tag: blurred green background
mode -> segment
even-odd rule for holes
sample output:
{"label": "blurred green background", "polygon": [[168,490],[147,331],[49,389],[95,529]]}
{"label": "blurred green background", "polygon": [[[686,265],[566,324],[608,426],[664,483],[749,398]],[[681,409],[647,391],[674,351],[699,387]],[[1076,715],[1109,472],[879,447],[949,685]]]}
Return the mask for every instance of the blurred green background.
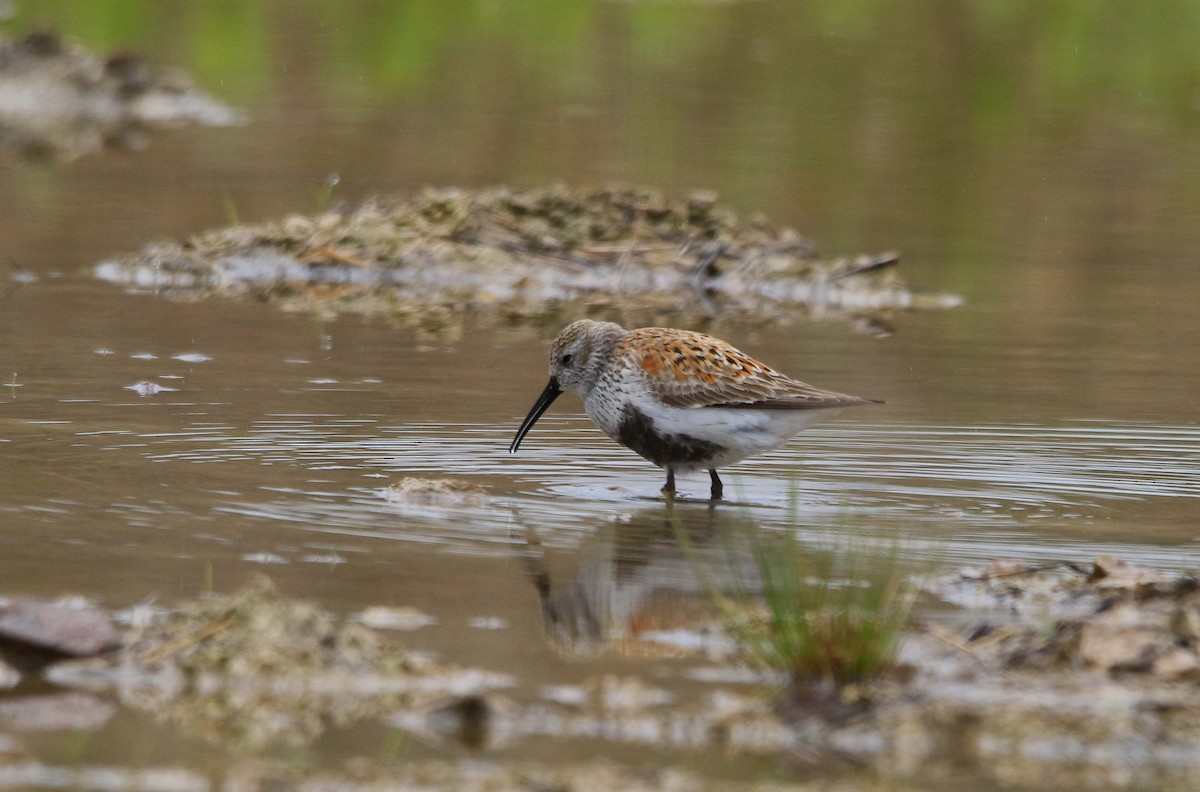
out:
{"label": "blurred green background", "polygon": [[[444,185],[634,182],[674,192],[713,188],[740,210],[795,227],[832,254],[899,249],[919,286],[964,292],[978,303],[994,294],[1007,311],[1084,298],[1098,290],[1130,288],[1129,267],[1153,268],[1165,288],[1191,273],[1191,253],[1200,243],[1200,2],[1091,2],[634,2],[591,0],[388,2],[133,0],[43,0],[17,4],[8,33],[51,26],[96,52],[138,51],[156,66],[180,66],[213,95],[247,111],[251,123],[238,131],[190,130],[159,136],[137,162],[91,162],[73,170],[20,169],[0,186],[0,208],[51,214],[118,178],[147,181],[146,194],[162,193],[146,217],[98,218],[100,241],[122,227],[91,259],[165,235],[179,235],[227,221],[231,205],[243,220],[313,209],[328,174],[340,174],[339,198]],[[84,209],[104,213],[93,196]]]}

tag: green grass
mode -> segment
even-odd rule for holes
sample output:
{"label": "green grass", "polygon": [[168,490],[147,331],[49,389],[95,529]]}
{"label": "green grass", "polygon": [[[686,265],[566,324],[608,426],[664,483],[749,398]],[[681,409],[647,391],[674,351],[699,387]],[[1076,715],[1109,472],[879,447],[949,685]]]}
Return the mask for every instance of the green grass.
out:
{"label": "green grass", "polygon": [[321,211],[326,211],[332,205],[334,190],[340,181],[340,174],[333,172],[329,174],[321,188],[315,193],[317,208]]}
{"label": "green grass", "polygon": [[[744,596],[740,603],[726,599],[730,628],[752,655],[769,667],[789,672],[795,682],[832,681],[840,685],[867,681],[890,669],[911,609],[912,592],[897,568],[898,546],[893,545],[882,558],[872,557],[858,539],[851,538],[844,553],[808,549],[790,535],[755,539],[752,550],[761,579],[761,609],[751,610]],[[882,567],[870,570],[872,560]]]}
{"label": "green grass", "polygon": [[[721,622],[753,663],[788,674],[793,684],[800,686],[833,684],[839,687],[872,680],[893,668],[900,638],[907,625],[915,592],[899,569],[900,543],[874,546],[854,533],[834,536],[831,549],[812,549],[801,543],[792,533],[757,533],[747,539],[755,580],[745,573],[745,549],[739,554],[729,541],[728,571],[713,576],[710,563],[692,563],[715,602]],[[691,559],[697,558],[685,533],[678,534]]]}

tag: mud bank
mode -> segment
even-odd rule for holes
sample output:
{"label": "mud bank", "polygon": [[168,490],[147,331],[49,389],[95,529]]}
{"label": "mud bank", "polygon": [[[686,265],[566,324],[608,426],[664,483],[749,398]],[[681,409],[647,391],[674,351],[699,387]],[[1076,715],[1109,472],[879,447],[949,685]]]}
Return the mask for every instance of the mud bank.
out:
{"label": "mud bank", "polygon": [[842,724],[805,719],[802,707],[791,707],[795,728],[832,752],[845,754],[890,777],[937,777],[967,769],[1004,787],[1041,788],[1052,778],[1054,788],[1186,790],[1194,788],[1200,761],[1200,583],[1191,575],[1173,576],[1103,556],[1090,565],[997,563],[923,581],[928,592],[965,608],[947,622],[928,622],[908,637],[900,655],[904,681],[892,680],[866,693],[872,705]]}
{"label": "mud bank", "polygon": [[114,696],[120,703],[241,752],[259,750],[274,746],[307,744],[329,728],[344,727],[362,719],[384,717],[400,708],[419,706],[450,696],[473,695],[514,684],[508,676],[438,664],[421,653],[405,650],[384,631],[369,628],[363,619],[341,619],[308,603],[290,600],[279,595],[267,579],[263,578],[232,597],[196,601],[168,610],[141,608],[122,614],[127,624],[120,650],[101,657],[60,662],[47,668],[43,677],[52,684],[75,691]]}
{"label": "mud bank", "polygon": [[192,124],[225,126],[241,122],[239,114],[198,90],[182,72],[156,70],[135,52],[119,52],[106,56],[97,56],[64,40],[52,32],[34,32],[12,41],[0,35],[0,146],[29,158],[71,160],[106,147],[135,148],[144,144],[151,129],[161,126]]}
{"label": "mud bank", "polygon": [[673,322],[729,314],[772,322],[802,314],[862,317],[882,321],[894,311],[955,306],[960,302],[955,296],[913,293],[898,274],[896,253],[823,260],[812,243],[791,229],[772,226],[762,219],[744,222],[707,192],[674,202],[651,190],[618,188],[581,191],[552,187],[521,192],[501,188],[475,192],[453,189],[428,190],[413,198],[380,198],[311,215],[203,232],[183,241],[151,244],[139,253],[97,264],[95,274],[103,280],[172,297],[239,296],[269,301],[290,309],[381,314],[414,324],[434,327],[468,311],[514,321],[553,320],[580,314],[651,321],[659,315]]}
{"label": "mud bank", "polygon": [[[259,789],[285,781],[296,788],[429,789],[528,789],[543,784],[566,790],[669,788],[702,790],[734,788],[692,765],[714,755],[735,762],[780,762],[822,782],[734,786],[747,789],[896,789],[965,777],[1011,789],[1083,789],[1191,790],[1200,767],[1200,584],[1195,580],[1100,557],[1091,565],[998,563],[922,580],[922,588],[959,609],[933,612],[905,636],[895,672],[877,681],[844,687],[783,686],[779,678],[749,669],[716,622],[704,622],[687,643],[702,665],[683,672],[703,685],[702,694],[680,697],[648,675],[586,674],[578,684],[547,686],[483,670],[447,666],[404,646],[429,617],[372,610],[341,620],[311,605],[285,599],[263,580],[232,597],[201,600],[167,610],[141,607],[121,613],[120,649],[109,640],[62,643],[62,624],[106,637],[94,607],[54,617],[45,607],[49,637],[41,637],[25,616],[5,638],[58,652],[38,674],[59,690],[21,695],[19,688],[0,701],[0,728],[9,733],[103,728],[118,703],[210,740],[239,757],[217,777],[185,768],[134,771],[42,765],[27,755],[18,738],[0,734],[0,786],[102,785],[86,774],[109,779],[102,788],[229,788]],[[434,752],[459,751],[513,759],[473,769],[439,760],[397,766],[366,757],[342,774],[274,763],[270,757],[279,747],[307,745],[323,732],[360,722],[409,736]],[[547,744],[657,755],[653,775],[591,762],[541,765],[518,758]],[[100,657],[62,660],[86,645]]]}

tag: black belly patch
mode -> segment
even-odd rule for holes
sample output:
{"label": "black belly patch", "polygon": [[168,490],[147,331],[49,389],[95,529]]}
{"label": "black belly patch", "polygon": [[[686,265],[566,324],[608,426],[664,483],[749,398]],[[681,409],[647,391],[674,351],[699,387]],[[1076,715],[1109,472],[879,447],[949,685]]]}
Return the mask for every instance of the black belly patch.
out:
{"label": "black belly patch", "polygon": [[644,458],[659,466],[668,468],[681,465],[704,465],[724,450],[720,445],[684,434],[662,434],[656,431],[653,420],[632,406],[626,406],[623,410],[617,434],[618,441]]}

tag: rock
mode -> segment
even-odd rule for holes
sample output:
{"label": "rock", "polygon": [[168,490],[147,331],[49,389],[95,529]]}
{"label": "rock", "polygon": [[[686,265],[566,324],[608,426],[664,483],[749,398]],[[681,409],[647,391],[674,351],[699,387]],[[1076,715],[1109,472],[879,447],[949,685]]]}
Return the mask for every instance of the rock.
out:
{"label": "rock", "polygon": [[0,611],[0,638],[11,646],[28,648],[61,655],[80,657],[95,655],[119,647],[120,639],[106,610],[89,605],[77,606],[70,604],[32,600],[14,600]]}

